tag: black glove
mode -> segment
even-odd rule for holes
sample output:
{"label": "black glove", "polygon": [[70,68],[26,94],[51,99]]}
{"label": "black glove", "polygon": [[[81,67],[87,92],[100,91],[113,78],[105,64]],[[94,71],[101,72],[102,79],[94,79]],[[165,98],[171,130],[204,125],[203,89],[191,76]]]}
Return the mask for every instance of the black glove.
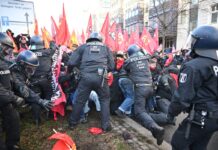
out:
{"label": "black glove", "polygon": [[43,99],[39,99],[39,102],[38,100],[39,105],[40,105],[47,111],[49,111],[53,106],[53,102],[50,100]]}
{"label": "black glove", "polygon": [[168,113],[166,117],[167,117],[167,122],[170,124],[175,126],[176,124],[176,118]]}

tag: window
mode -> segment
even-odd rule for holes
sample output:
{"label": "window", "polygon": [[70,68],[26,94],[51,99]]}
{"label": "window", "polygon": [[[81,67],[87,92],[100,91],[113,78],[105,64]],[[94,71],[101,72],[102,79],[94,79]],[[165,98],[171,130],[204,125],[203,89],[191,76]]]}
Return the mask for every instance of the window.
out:
{"label": "window", "polygon": [[191,0],[191,4],[193,5],[198,4],[198,0]]}
{"label": "window", "polygon": [[211,6],[211,12],[212,10],[211,15],[211,23],[218,23],[218,4],[214,4],[216,5]]}
{"label": "window", "polygon": [[180,20],[181,18],[180,22],[181,24],[185,23],[186,15],[186,11],[182,11],[181,13],[181,17]]}

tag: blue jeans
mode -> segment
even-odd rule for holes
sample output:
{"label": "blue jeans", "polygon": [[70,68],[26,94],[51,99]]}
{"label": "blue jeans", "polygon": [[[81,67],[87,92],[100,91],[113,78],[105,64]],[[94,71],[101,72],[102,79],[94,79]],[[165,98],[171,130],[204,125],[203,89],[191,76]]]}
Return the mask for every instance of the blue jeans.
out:
{"label": "blue jeans", "polygon": [[128,78],[120,78],[119,81],[119,87],[120,87],[125,98],[124,100],[118,109],[127,114],[131,114],[131,110],[132,106],[134,103],[134,86],[132,81]]}
{"label": "blue jeans", "polygon": [[[86,103],[84,107],[83,106],[83,110],[80,114],[80,118],[86,117],[85,116],[85,114],[89,112],[90,110],[89,105],[89,101],[93,101],[95,103],[96,107],[96,111],[100,111],[101,109],[101,108],[98,95],[97,94],[95,91],[91,91],[90,96],[89,94],[89,98]],[[73,105],[75,104],[77,93],[78,95],[78,91],[76,88],[75,92],[71,93],[70,99],[71,99]]]}

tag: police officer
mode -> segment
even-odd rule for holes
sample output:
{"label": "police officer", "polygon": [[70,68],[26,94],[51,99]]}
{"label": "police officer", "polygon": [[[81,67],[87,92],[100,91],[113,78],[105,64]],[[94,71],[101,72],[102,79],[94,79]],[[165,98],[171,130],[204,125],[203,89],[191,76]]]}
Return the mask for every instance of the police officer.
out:
{"label": "police officer", "polygon": [[[52,57],[54,53],[55,49],[53,48],[49,49],[51,48],[46,49],[44,46],[44,42],[42,38],[39,36],[32,36],[30,40],[30,50],[36,54],[38,58],[39,63],[39,67],[37,67],[33,76],[31,76],[30,81],[30,87],[34,92],[39,94],[42,99],[45,99],[50,100],[52,96],[53,92],[52,87],[51,81],[52,83],[52,74],[51,70],[52,66]],[[37,110],[38,114],[36,117],[40,122],[40,114],[39,114],[41,107],[38,105],[36,105],[34,109]]]}
{"label": "police officer", "polygon": [[141,122],[143,126],[150,130],[155,138],[157,139],[157,143],[158,145],[162,144],[163,141],[164,129],[156,124],[154,120],[149,116],[145,109],[145,100],[153,93],[152,82],[152,78],[150,70],[148,64],[148,56],[144,54],[140,48],[136,45],[134,44],[129,46],[128,51],[129,58],[125,61],[124,65],[124,69],[128,72],[129,78],[133,81],[134,85],[135,96],[134,99],[134,109],[135,117]]}
{"label": "police officer", "polygon": [[44,99],[51,99],[52,93],[51,79],[52,77],[51,69],[52,63],[52,57],[54,53],[54,49],[47,49],[44,47],[44,43],[41,37],[39,36],[32,36],[30,42],[30,50],[36,54],[38,58],[39,63],[39,67],[37,67],[34,74],[31,78],[31,88],[34,92],[39,93],[40,93],[40,97]]}
{"label": "police officer", "polygon": [[109,107],[110,99],[109,88],[106,80],[107,72],[114,69],[114,63],[113,56],[109,48],[105,46],[102,42],[102,38],[100,34],[94,31],[87,40],[86,44],[82,45],[75,50],[70,57],[68,64],[71,66],[78,66],[80,70],[81,76],[78,86],[78,94],[76,98],[76,102],[73,109],[69,122],[69,126],[72,130],[79,121],[80,113],[84,106],[92,90],[96,91],[99,96],[101,108],[101,126],[104,131],[108,131],[112,130],[109,119],[110,114]]}
{"label": "police officer", "polygon": [[174,150],[182,150],[186,149],[201,150],[206,150],[209,141],[214,132],[218,130],[218,35],[218,30],[211,26],[201,26],[193,30],[189,37],[187,41],[186,47],[191,50],[192,61],[191,60],[183,65],[180,71],[179,78],[179,87],[175,92],[170,106],[168,112],[168,119],[173,120],[181,111],[185,111],[189,114],[187,118],[185,118],[173,135],[171,143]]}
{"label": "police officer", "polygon": [[30,104],[32,108],[34,120],[37,126],[38,126],[40,121],[39,114],[40,112],[38,108],[40,108],[42,107],[48,111],[52,107],[53,103],[52,104],[51,100],[42,99],[39,95],[29,88],[29,80],[34,73],[36,69],[39,65],[39,62],[37,56],[32,52],[28,50],[20,53],[19,54],[17,57],[16,62],[11,68],[11,70],[13,77],[15,85],[15,88],[16,92],[20,94],[20,96],[24,98],[26,102]]}
{"label": "police officer", "polygon": [[[11,54],[13,50],[13,44],[10,38],[5,34],[0,32],[0,108],[2,121],[6,134],[6,140],[5,144],[0,138],[0,149],[3,150],[19,150],[20,132],[19,117],[18,113],[14,107],[13,104],[18,104],[18,105],[22,103],[23,99],[15,95],[12,91],[10,70],[9,69],[10,62],[4,58],[7,56]],[[0,129],[0,134],[2,134],[1,131]]]}

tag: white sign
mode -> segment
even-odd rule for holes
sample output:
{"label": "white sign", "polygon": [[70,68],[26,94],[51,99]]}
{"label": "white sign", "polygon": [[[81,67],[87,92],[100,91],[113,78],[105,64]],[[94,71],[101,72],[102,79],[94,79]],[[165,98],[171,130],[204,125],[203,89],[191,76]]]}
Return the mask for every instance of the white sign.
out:
{"label": "white sign", "polygon": [[27,1],[9,0],[0,0],[0,30],[1,32],[5,32],[7,29],[11,29],[15,34],[16,35],[22,33],[28,33],[28,29],[29,31],[29,33],[33,33],[34,19],[35,19],[34,10],[34,3],[32,2]]}

